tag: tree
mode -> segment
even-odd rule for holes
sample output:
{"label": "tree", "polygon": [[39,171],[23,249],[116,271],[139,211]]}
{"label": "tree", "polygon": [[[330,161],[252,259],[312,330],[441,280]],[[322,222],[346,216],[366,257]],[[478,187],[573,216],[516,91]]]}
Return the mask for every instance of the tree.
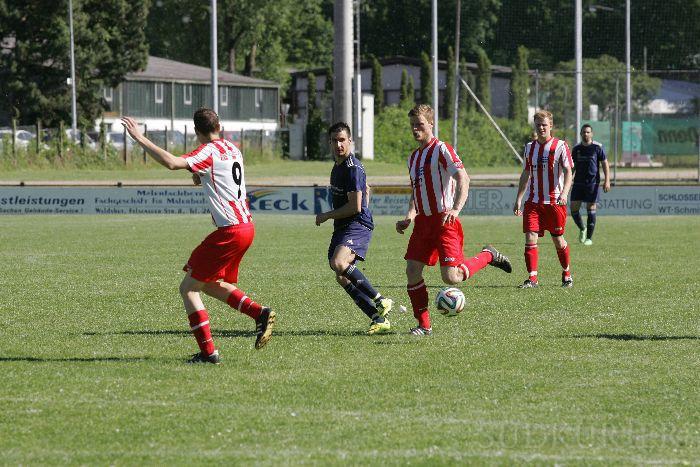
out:
{"label": "tree", "polygon": [[406,101],[412,108],[415,104],[415,89],[413,76],[409,76],[409,78],[407,88],[407,99]]}
{"label": "tree", "polygon": [[478,73],[476,81],[476,86],[475,93],[486,110],[490,112],[491,110],[491,95],[490,91],[491,71],[491,63],[486,53],[483,49],[479,49],[478,54],[478,59],[477,63],[478,69]]}
{"label": "tree", "polygon": [[[15,0],[0,1],[0,29],[3,37],[14,39],[10,47],[0,54],[0,108],[11,109],[12,116],[18,117],[21,124],[33,124],[38,119],[51,126],[70,121],[71,111],[71,91],[65,80],[70,76],[69,33],[67,4],[63,2],[30,2]],[[117,85],[128,72],[143,68],[147,61],[147,47],[143,30],[146,22],[147,3],[122,0],[103,2],[95,0],[84,0],[73,3],[77,99],[79,126],[92,126],[104,108],[101,96],[103,87]]]}
{"label": "tree", "polygon": [[433,89],[432,79],[431,62],[427,53],[423,52],[421,53],[420,84],[420,98],[419,103],[424,104],[430,104],[432,97],[432,87]]}
{"label": "tree", "polygon": [[513,120],[523,122],[527,120],[528,112],[528,88],[529,84],[528,65],[527,61],[528,51],[523,45],[518,48],[518,60],[516,64],[512,66],[512,70],[510,88],[509,117]]}
{"label": "tree", "polygon": [[322,159],[322,154],[320,145],[320,141],[323,130],[324,124],[322,117],[321,111],[316,103],[317,86],[316,85],[316,75],[310,72],[307,76],[308,83],[307,88],[307,111],[306,138],[307,158],[311,160]]}
{"label": "tree", "polygon": [[444,107],[446,108],[445,115],[447,119],[452,120],[454,113],[454,100],[456,91],[455,69],[456,67],[454,57],[454,51],[452,47],[448,47],[447,62],[446,90]]}
{"label": "tree", "polygon": [[[597,59],[584,59],[583,68],[588,71],[583,77],[583,108],[588,109],[591,103],[598,105],[601,119],[606,120],[612,119],[615,108],[615,101],[616,79],[620,79],[620,90],[624,89],[625,69],[625,64],[610,56],[604,55]],[[575,108],[573,99],[575,82],[574,75],[575,61],[561,62],[557,67],[557,71],[568,72],[545,75],[542,86],[546,96],[545,106],[555,114],[555,118],[562,122],[559,126],[564,126],[568,122],[570,127],[575,118]],[[660,86],[660,80],[641,73],[632,73],[633,107],[635,112],[642,111],[644,107],[657,92]],[[620,92],[620,106],[624,109],[624,92]]]}
{"label": "tree", "polygon": [[[460,120],[463,120],[466,114],[474,109],[474,101],[460,81],[459,86],[459,116]],[[460,64],[460,75],[462,80],[464,80],[473,90],[473,74],[468,70],[466,61],[462,60]]]}
{"label": "tree", "polygon": [[[228,71],[273,80],[282,84],[283,90],[289,81],[288,64],[292,63],[299,67],[329,66],[332,57],[333,37],[332,22],[324,10],[325,0],[310,0],[303,2],[295,2],[291,0],[221,0],[218,7],[219,63]],[[147,30],[152,55],[209,67],[209,31],[210,17],[209,2],[193,2],[186,0],[156,1],[151,9]]]}
{"label": "tree", "polygon": [[408,96],[408,74],[406,69],[404,68],[401,75],[400,90],[399,100],[401,105],[407,100]]}
{"label": "tree", "polygon": [[374,95],[374,111],[376,115],[380,114],[384,106],[384,93],[382,79],[382,67],[376,56],[372,56],[371,60],[372,62],[372,75],[371,84],[372,92]]}

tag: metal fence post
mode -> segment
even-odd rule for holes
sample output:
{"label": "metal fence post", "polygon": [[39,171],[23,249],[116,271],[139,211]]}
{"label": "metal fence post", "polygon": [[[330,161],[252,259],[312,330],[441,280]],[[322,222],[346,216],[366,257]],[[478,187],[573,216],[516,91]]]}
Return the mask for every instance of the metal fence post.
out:
{"label": "metal fence post", "polygon": [[[143,154],[142,152],[143,161],[144,165],[147,161],[147,153],[145,148],[143,148]],[[147,123],[144,123],[144,136],[147,137],[148,133]]]}
{"label": "metal fence post", "polygon": [[17,161],[16,156],[16,140],[17,124],[16,119],[13,118],[11,121],[12,129],[11,141],[12,149],[12,154],[14,163],[16,166]]}
{"label": "metal fence post", "polygon": [[59,121],[59,133],[57,138],[58,150],[58,155],[61,160],[63,157],[63,141],[64,129],[64,125],[63,120]]}
{"label": "metal fence post", "polygon": [[168,150],[168,127],[169,126],[165,125],[164,136],[165,141],[164,142],[164,148],[167,152]]}
{"label": "metal fence post", "polygon": [[128,147],[127,132],[126,127],[124,127],[123,132],[123,159],[124,165],[127,165],[127,145]]}
{"label": "metal fence post", "polygon": [[187,153],[187,135],[188,137],[187,125],[184,125],[184,145],[183,152],[186,153]]}
{"label": "metal fence post", "polygon": [[41,131],[41,123],[40,119],[37,119],[35,126],[36,134],[36,152],[39,153],[40,151]]}

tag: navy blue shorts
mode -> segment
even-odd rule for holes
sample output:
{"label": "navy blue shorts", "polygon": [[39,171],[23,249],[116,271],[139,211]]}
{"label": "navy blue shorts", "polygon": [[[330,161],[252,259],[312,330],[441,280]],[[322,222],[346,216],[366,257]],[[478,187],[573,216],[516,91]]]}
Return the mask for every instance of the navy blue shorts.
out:
{"label": "navy blue shorts", "polygon": [[574,184],[571,192],[570,199],[572,201],[579,201],[589,203],[596,203],[598,199],[599,186],[597,184],[591,185],[578,185]]}
{"label": "navy blue shorts", "polygon": [[353,222],[348,225],[334,232],[332,236],[328,250],[328,260],[330,261],[337,246],[342,245],[346,246],[356,254],[357,259],[364,261],[372,235],[372,230],[357,222]]}

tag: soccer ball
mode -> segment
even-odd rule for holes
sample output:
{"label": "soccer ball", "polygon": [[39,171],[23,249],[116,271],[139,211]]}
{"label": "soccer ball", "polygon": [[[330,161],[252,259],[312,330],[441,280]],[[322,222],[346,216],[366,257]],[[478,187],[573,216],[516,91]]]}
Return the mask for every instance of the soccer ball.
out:
{"label": "soccer ball", "polygon": [[455,316],[463,310],[466,302],[466,299],[461,290],[453,287],[447,287],[440,290],[437,294],[435,300],[435,305],[442,315],[450,317]]}

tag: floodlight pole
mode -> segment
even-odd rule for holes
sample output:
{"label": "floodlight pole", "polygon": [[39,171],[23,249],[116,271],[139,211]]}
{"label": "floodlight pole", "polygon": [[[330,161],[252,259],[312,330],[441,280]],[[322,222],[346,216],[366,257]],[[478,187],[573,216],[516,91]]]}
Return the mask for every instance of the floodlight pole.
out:
{"label": "floodlight pole", "polygon": [[455,45],[454,55],[455,69],[453,112],[452,133],[452,142],[456,150],[458,143],[458,124],[459,102],[459,95],[461,87],[459,84],[460,68],[460,59],[459,61],[460,49],[461,23],[461,0],[457,0],[456,11],[456,22]]}
{"label": "floodlight pole", "polygon": [[211,0],[211,17],[210,32],[211,56],[210,60],[211,72],[211,88],[212,108],[218,115],[218,53],[217,30],[217,4],[216,0]]}
{"label": "floodlight pole", "polygon": [[631,20],[631,7],[630,0],[626,0],[626,14],[625,19],[626,41],[626,120],[631,122],[632,106],[632,96],[631,73]]}
{"label": "floodlight pole", "polygon": [[333,121],[351,122],[353,117],[352,98],[353,54],[352,38],[353,34],[353,21],[352,0],[334,0],[334,30],[333,73],[333,91],[334,95],[333,104]]}
{"label": "floodlight pole", "polygon": [[579,132],[581,127],[582,109],[582,0],[576,0],[575,5],[575,82],[576,104],[576,131],[575,129],[577,143],[581,141],[581,137]]}
{"label": "floodlight pole", "polygon": [[432,0],[432,57],[433,91],[432,102],[433,100],[434,120],[434,125],[433,132],[435,137],[438,137],[439,109],[439,105],[438,101],[439,97],[438,66],[438,54],[437,21],[438,17],[437,6],[437,0]]}
{"label": "floodlight pole", "polygon": [[361,0],[356,0],[354,3],[356,8],[355,15],[355,65],[356,69],[355,74],[355,104],[356,110],[355,114],[356,118],[354,129],[356,147],[355,148],[356,153],[361,153],[362,123],[362,88],[360,40],[360,10]]}
{"label": "floodlight pole", "polygon": [[[73,20],[73,13],[72,0],[69,0],[68,4],[69,14],[70,45],[70,61],[71,83],[71,111],[72,115],[71,130],[71,135],[74,142],[76,140],[77,132],[77,107],[76,88],[75,65],[74,37]],[[40,134],[36,136],[39,138]]]}

